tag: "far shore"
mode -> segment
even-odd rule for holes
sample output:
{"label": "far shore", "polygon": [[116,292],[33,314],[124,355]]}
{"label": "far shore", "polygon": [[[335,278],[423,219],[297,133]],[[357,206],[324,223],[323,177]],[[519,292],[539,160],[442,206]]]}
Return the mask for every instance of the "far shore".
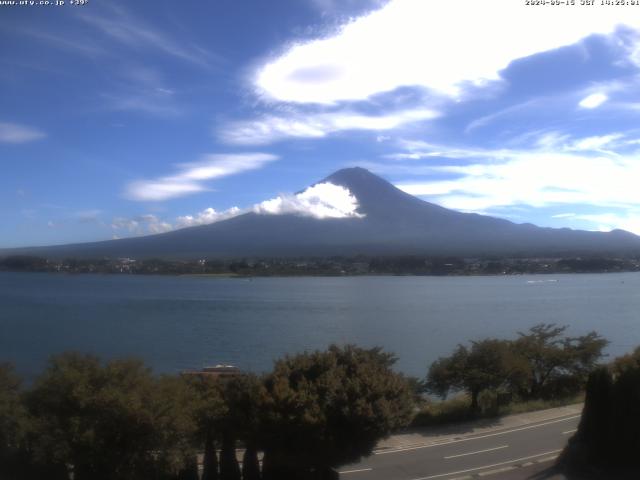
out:
{"label": "far shore", "polygon": [[640,271],[640,256],[601,257],[591,256],[541,257],[485,257],[481,258],[447,257],[431,257],[422,255],[372,256],[359,255],[348,257],[267,258],[169,260],[165,259],[117,258],[83,259],[78,258],[56,259],[26,256],[0,257],[0,271],[31,272],[90,273],[151,275],[172,275],[220,278],[249,277],[290,277],[303,276],[320,277],[365,276],[499,276],[543,274],[588,273],[616,273]]}

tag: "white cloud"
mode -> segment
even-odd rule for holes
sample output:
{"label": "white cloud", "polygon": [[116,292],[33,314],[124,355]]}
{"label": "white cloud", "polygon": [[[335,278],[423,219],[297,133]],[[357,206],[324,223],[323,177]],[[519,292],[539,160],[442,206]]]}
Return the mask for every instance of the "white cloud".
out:
{"label": "white cloud", "polygon": [[[525,6],[524,2],[509,0],[494,0],[489,4],[475,0],[444,2],[418,0],[393,0],[381,9],[348,23],[336,35],[291,46],[283,53],[265,64],[256,72],[254,80],[258,92],[266,99],[289,102],[330,104],[342,101],[362,100],[382,92],[388,92],[403,86],[420,86],[446,96],[459,97],[467,85],[482,86],[499,79],[499,72],[514,60],[576,43],[593,34],[612,34],[620,24],[637,29],[640,25],[640,16],[632,15],[625,8],[557,8],[551,16],[548,9]],[[626,47],[630,56],[634,50]]]}
{"label": "white cloud", "polygon": [[319,219],[332,218],[362,217],[363,215],[357,212],[358,201],[347,188],[329,183],[321,183],[308,188],[299,194],[291,195],[281,195],[277,197],[263,202],[254,206],[253,211],[259,214],[268,214],[272,215],[291,214],[314,217]]}
{"label": "white cloud", "polygon": [[278,159],[275,155],[263,153],[245,153],[241,154],[211,154],[204,156],[202,160],[198,162],[178,164],[179,170],[176,174],[155,179],[135,181],[127,185],[125,192],[125,197],[139,201],[160,201],[183,196],[207,190],[204,181],[227,176],[262,167],[267,163]]}
{"label": "white cloud", "polygon": [[618,133],[614,134],[599,136],[594,136],[581,139],[573,143],[568,149],[579,151],[603,151],[602,149],[613,144],[618,140],[624,136]]}
{"label": "white cloud", "polygon": [[34,128],[22,125],[11,123],[2,122],[0,125],[0,143],[12,143],[16,144],[20,143],[24,143],[41,139],[47,136],[46,134]]}
{"label": "white cloud", "polygon": [[132,182],[127,186],[125,196],[130,199],[140,201],[161,201],[200,192],[207,189],[202,185],[194,182],[188,182],[175,177],[165,177],[155,181],[151,180],[147,180]]}
{"label": "white cloud", "polygon": [[181,216],[177,218],[176,228],[181,228],[209,224],[237,216],[244,212],[238,207],[232,207],[229,209],[222,211],[217,211],[213,208],[209,207],[194,215],[189,215]]}
{"label": "white cloud", "polygon": [[125,229],[132,233],[136,231],[139,227],[139,222],[135,220],[122,217],[117,217],[112,220],[111,224],[111,228],[115,230]]}
{"label": "white cloud", "polygon": [[596,225],[598,230],[603,231],[610,231],[616,229],[621,229],[640,235],[640,210],[633,210],[623,213],[588,214],[576,216],[576,218],[590,222]]}
{"label": "white cloud", "polygon": [[587,109],[593,109],[598,107],[608,100],[608,96],[603,93],[595,93],[590,95],[589,95],[581,100],[578,104],[581,107]]}
{"label": "white cloud", "polygon": [[137,221],[143,224],[146,224],[148,229],[150,233],[163,233],[169,231],[173,229],[172,225],[166,222],[159,219],[156,215],[150,214],[145,214],[147,215],[142,215],[136,218]]}
{"label": "white cloud", "polygon": [[514,152],[508,160],[498,163],[479,163],[460,167],[448,166],[434,167],[434,170],[461,176],[453,180],[400,185],[402,189],[411,194],[440,196],[442,205],[452,208],[464,210],[483,210],[493,207],[521,204],[539,207],[555,204],[583,204],[622,206],[640,203],[640,192],[633,186],[640,173],[640,165],[632,159],[620,161],[604,157],[590,157],[573,154],[546,152]]}
{"label": "white cloud", "polygon": [[173,229],[172,225],[160,219],[156,215],[150,214],[146,214],[131,218],[117,217],[112,220],[111,224],[111,228],[116,231],[121,230],[125,230],[132,234],[136,235],[165,233]]}
{"label": "white cloud", "polygon": [[560,214],[556,214],[551,216],[551,218],[569,218],[574,217],[577,215],[574,213],[562,213]]}
{"label": "white cloud", "polygon": [[310,0],[310,3],[324,14],[344,11],[345,7],[349,8],[364,7],[371,9],[381,6],[382,4],[386,3],[386,0]]}
{"label": "white cloud", "polygon": [[[588,205],[628,209],[640,204],[640,191],[635,184],[640,176],[640,163],[637,150],[620,153],[602,151],[601,146],[615,144],[615,140],[621,138],[618,133],[606,136],[573,140],[565,139],[563,143],[544,141],[529,149],[518,150],[510,149],[492,150],[453,148],[451,158],[466,158],[470,163],[466,165],[430,165],[424,168],[432,174],[446,175],[447,179],[422,182],[402,183],[396,186],[410,194],[429,197],[446,207],[466,211],[485,211],[492,208],[519,205],[538,207],[554,205]],[[428,144],[413,143],[414,148],[419,146],[425,150],[416,152],[423,155],[429,154]],[[448,148],[443,146],[431,146],[440,152],[441,156],[446,157]]]}
{"label": "white cloud", "polygon": [[437,117],[438,113],[430,109],[421,108],[392,112],[382,115],[364,115],[348,111],[314,114],[295,114],[288,116],[266,116],[257,120],[236,122],[227,125],[220,135],[223,141],[234,144],[245,144],[250,145],[265,144],[291,137],[304,138],[320,138],[334,132],[349,130],[365,130],[382,131],[394,129],[407,123],[431,119]]}
{"label": "white cloud", "polygon": [[282,195],[255,205],[249,209],[242,209],[235,206],[223,211],[218,211],[210,207],[203,210],[193,215],[178,216],[173,224],[166,221],[152,214],[139,215],[132,218],[120,217],[114,218],[110,225],[113,232],[125,231],[133,235],[155,234],[162,233],[177,229],[210,224],[229,219],[251,211],[258,214],[269,215],[276,215],[291,214],[321,219],[330,218],[359,218],[365,216],[357,212],[358,202],[348,189],[329,183],[321,183],[308,188],[299,194],[291,195]]}
{"label": "white cloud", "polygon": [[170,224],[166,222],[159,222],[157,223],[150,223],[148,227],[150,232],[153,234],[162,233],[164,233],[173,230],[173,226]]}

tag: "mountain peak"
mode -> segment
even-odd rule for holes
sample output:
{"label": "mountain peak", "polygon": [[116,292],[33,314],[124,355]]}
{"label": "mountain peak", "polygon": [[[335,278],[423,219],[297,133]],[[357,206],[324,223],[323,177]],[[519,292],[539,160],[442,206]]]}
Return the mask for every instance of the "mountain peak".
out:
{"label": "mountain peak", "polygon": [[438,206],[425,202],[402,191],[386,180],[361,167],[352,167],[339,170],[317,183],[330,183],[344,187],[357,199],[359,205],[358,212],[367,215],[372,215],[382,219],[389,219],[408,209],[412,212],[414,208],[432,208],[438,210],[444,210]]}
{"label": "mountain peak", "polygon": [[389,183],[366,169],[361,167],[350,167],[341,169],[333,173],[320,182],[318,183],[323,183],[328,182],[348,188],[353,185],[363,185],[367,183],[376,185],[385,184],[389,184]]}

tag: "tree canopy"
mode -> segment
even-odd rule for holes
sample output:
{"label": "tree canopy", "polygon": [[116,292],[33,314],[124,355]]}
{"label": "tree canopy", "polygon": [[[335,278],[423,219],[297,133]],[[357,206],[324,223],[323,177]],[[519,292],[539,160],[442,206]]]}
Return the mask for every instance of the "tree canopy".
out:
{"label": "tree canopy", "polygon": [[554,324],[541,323],[531,328],[526,333],[518,332],[519,337],[515,342],[516,353],[526,360],[526,381],[521,385],[520,392],[523,396],[530,398],[545,396],[547,390],[552,389],[551,383],[558,387],[558,383],[569,378],[575,379],[583,384],[586,382],[588,374],[593,370],[603,355],[602,351],[609,342],[595,332],[591,332],[585,335],[577,337],[569,337],[563,336],[568,326],[558,326]]}
{"label": "tree canopy", "polygon": [[330,467],[357,460],[371,452],[378,440],[388,435],[392,430],[408,423],[412,410],[412,393],[404,377],[390,370],[396,358],[378,348],[363,349],[350,345],[340,347],[333,345],[326,351],[289,356],[277,362],[272,373],[266,380],[267,397],[265,405],[265,463],[278,472],[278,478],[290,478],[291,471],[305,472],[326,470]]}
{"label": "tree canopy", "polygon": [[27,419],[26,410],[21,401],[21,381],[15,373],[12,365],[3,362],[0,366],[0,478],[12,478],[20,467],[21,459],[21,451],[25,446],[25,436],[27,425]]}
{"label": "tree canopy", "polygon": [[527,333],[520,332],[515,340],[488,339],[471,342],[469,347],[460,344],[450,356],[440,358],[431,365],[427,374],[426,388],[430,393],[445,397],[451,391],[465,391],[471,396],[471,410],[477,409],[479,395],[486,390],[502,390],[526,399],[545,397],[555,397],[576,392],[584,386],[588,375],[596,366],[608,342],[595,332],[577,337],[564,336],[567,327],[544,323],[533,326]]}
{"label": "tree canopy", "polygon": [[37,458],[47,464],[73,466],[74,477],[78,480],[91,479],[136,479],[146,475],[152,478],[161,467],[179,469],[190,446],[186,440],[196,427],[189,415],[190,396],[183,380],[166,378],[156,381],[147,367],[137,360],[115,360],[103,365],[97,357],[75,353],[67,353],[53,357],[47,370],[39,377],[27,396],[27,405],[32,417],[32,429],[33,447]]}
{"label": "tree canopy", "polygon": [[497,389],[502,386],[506,386],[514,377],[519,367],[517,359],[512,350],[510,342],[496,339],[488,339],[471,342],[470,349],[463,345],[459,345],[451,356],[438,359],[429,369],[426,386],[429,392],[445,397],[451,389],[468,391],[471,398],[471,407],[473,411],[478,408],[478,398],[481,392],[488,389]]}

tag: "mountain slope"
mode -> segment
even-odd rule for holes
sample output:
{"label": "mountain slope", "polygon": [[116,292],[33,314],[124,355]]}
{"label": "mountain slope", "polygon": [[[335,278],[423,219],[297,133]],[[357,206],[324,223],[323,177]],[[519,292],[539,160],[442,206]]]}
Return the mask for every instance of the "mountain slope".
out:
{"label": "mountain slope", "polygon": [[619,230],[607,233],[536,227],[530,224],[516,224],[502,219],[453,211],[411,196],[362,168],[348,168],[336,172],[318,183],[330,183],[347,188],[358,201],[358,217],[321,219],[291,214],[274,215],[249,213],[208,225],[187,228],[157,235],[92,243],[10,250],[0,254],[28,254],[52,257],[126,257],[141,258],[160,257],[169,258],[238,257],[266,256],[281,257],[367,254],[374,255],[396,255],[409,254],[474,256],[489,255],[543,255],[612,254],[640,252],[640,237]]}

